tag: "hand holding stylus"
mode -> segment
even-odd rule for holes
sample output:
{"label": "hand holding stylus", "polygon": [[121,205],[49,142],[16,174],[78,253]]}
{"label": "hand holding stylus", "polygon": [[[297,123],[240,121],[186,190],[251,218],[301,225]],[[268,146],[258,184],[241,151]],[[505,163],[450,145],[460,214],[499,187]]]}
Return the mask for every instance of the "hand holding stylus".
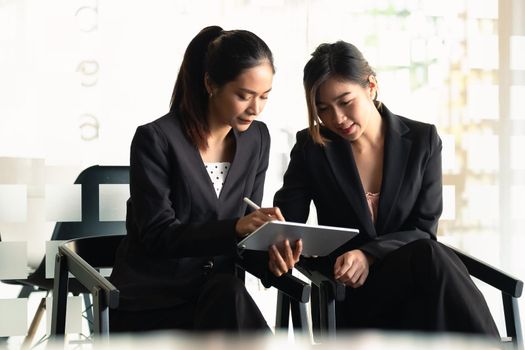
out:
{"label": "hand holding stylus", "polygon": [[251,213],[245,216],[240,218],[237,222],[236,227],[236,232],[239,237],[243,237],[249,234],[254,231],[266,222],[274,220],[285,221],[279,209],[280,208],[261,208],[256,204],[252,201],[245,197],[243,201],[255,210]]}

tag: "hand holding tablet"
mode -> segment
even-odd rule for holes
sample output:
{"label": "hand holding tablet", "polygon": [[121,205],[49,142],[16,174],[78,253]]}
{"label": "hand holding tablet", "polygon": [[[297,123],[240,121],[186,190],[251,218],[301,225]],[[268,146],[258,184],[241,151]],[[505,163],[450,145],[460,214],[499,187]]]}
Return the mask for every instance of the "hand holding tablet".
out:
{"label": "hand holding tablet", "polygon": [[[283,243],[286,239],[292,243],[299,239],[303,239],[303,250],[302,255],[307,256],[326,256],[343,244],[347,242],[360,232],[356,229],[317,225],[310,225],[301,223],[277,221],[270,221],[261,226],[238,243],[239,248],[251,250],[267,251],[272,244],[279,245]],[[259,209],[258,206],[247,198],[243,200],[254,209]]]}

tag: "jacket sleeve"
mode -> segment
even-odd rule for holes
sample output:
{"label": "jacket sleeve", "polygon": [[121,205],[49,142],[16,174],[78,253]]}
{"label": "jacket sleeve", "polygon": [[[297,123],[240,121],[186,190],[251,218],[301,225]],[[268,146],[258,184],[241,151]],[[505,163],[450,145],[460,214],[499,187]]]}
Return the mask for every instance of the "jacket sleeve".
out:
{"label": "jacket sleeve", "polygon": [[401,230],[389,233],[379,236],[374,240],[361,246],[360,249],[379,259],[400,247],[418,239],[431,239],[436,240],[436,235],[439,218],[442,212],[443,205],[442,196],[442,162],[441,158],[442,142],[434,125],[430,128],[429,143],[429,149],[427,161],[422,171],[422,179],[421,188],[410,214],[403,225]]}
{"label": "jacket sleeve", "polygon": [[136,225],[131,230],[136,231],[141,245],[148,253],[160,256],[175,257],[193,256],[232,255],[236,254],[236,238],[235,229],[236,219],[213,221],[202,223],[182,223],[175,210],[170,199],[172,192],[171,184],[173,176],[178,176],[176,169],[184,164],[172,164],[173,160],[169,158],[167,141],[154,124],[148,124],[137,129],[131,145],[130,174],[131,212],[128,206],[128,214],[127,225],[130,232],[130,225]]}
{"label": "jacket sleeve", "polygon": [[274,197],[274,205],[279,207],[284,217],[288,221],[299,222],[303,223],[307,221],[309,215],[310,205],[312,198],[311,181],[309,173],[306,168],[304,149],[307,137],[304,131],[297,132],[296,142],[291,151],[289,164],[283,179],[283,186],[276,193]]}

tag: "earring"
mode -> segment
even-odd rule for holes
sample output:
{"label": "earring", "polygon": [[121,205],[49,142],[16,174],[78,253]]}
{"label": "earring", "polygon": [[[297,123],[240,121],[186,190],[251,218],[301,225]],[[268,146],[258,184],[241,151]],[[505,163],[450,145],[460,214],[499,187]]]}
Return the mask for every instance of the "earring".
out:
{"label": "earring", "polygon": [[213,92],[210,92],[209,94],[209,98],[212,98],[213,96]]}

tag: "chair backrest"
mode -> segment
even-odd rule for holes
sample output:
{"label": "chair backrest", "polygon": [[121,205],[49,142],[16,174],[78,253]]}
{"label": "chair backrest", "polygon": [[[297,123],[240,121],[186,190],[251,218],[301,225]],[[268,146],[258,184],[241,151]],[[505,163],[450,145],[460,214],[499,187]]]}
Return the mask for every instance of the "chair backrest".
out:
{"label": "chair backrest", "polygon": [[111,268],[114,264],[116,251],[120,243],[125,236],[126,235],[108,235],[106,236],[102,236],[84,237],[66,242],[64,245],[66,247],[71,251],[75,253],[91,266],[96,269],[105,268]]}
{"label": "chair backrest", "polygon": [[75,184],[81,184],[81,206],[82,220],[79,222],[57,222],[51,238],[51,240],[68,240],[83,237],[101,235],[113,235],[126,233],[125,221],[100,221],[99,212],[99,185],[106,184],[129,184],[129,166],[106,166],[94,165],[83,170],[76,179]]}

